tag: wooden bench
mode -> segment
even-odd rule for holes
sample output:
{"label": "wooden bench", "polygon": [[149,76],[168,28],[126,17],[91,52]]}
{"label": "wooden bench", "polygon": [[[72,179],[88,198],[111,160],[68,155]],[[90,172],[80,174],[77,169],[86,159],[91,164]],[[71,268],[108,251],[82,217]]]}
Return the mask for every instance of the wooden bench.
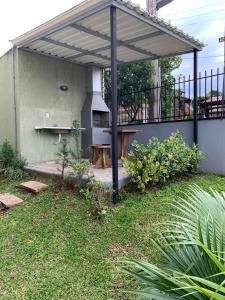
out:
{"label": "wooden bench", "polygon": [[109,150],[111,149],[111,145],[107,145],[93,144],[95,145],[91,145],[92,152],[91,159],[91,163],[95,165],[97,169],[98,168],[108,168],[112,167],[112,162],[109,156]]}

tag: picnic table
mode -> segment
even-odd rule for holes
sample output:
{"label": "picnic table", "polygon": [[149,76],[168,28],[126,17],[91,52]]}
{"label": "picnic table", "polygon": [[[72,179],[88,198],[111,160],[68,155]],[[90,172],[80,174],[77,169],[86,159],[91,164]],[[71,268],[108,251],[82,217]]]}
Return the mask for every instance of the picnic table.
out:
{"label": "picnic table", "polygon": [[[122,157],[126,157],[128,156],[127,147],[129,141],[131,137],[135,135],[136,133],[140,132],[140,130],[134,129],[119,129],[118,131],[118,135],[119,153],[119,160]],[[112,130],[110,129],[106,129],[108,130],[104,130],[104,132],[112,133]]]}
{"label": "picnic table", "polygon": [[111,148],[111,145],[106,145],[95,144],[91,145],[92,152],[91,161],[96,167],[97,168],[101,168],[106,169],[104,168],[109,168],[112,166],[112,162],[110,158],[109,157],[108,153]]}

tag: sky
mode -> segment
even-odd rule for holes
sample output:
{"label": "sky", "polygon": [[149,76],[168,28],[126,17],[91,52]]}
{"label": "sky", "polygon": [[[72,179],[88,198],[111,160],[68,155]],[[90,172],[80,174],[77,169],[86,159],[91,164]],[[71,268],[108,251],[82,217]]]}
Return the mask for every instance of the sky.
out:
{"label": "sky", "polygon": [[[203,72],[206,70],[221,68],[222,70],[224,60],[223,56],[224,52],[224,45],[218,43],[218,38],[225,35],[225,0],[176,0],[159,10],[159,17],[163,18],[175,25],[179,28],[201,40],[206,46],[203,51],[199,54],[199,71]],[[77,4],[82,0],[38,0],[40,1],[22,0],[18,1],[14,0],[8,0],[1,3],[0,18],[0,55],[3,55],[11,46],[10,40],[50,19]],[[192,54],[182,56],[183,61],[180,69],[175,72],[175,75],[184,74],[188,75],[192,73]],[[146,0],[133,0],[134,3],[139,5],[144,8],[146,7]]]}

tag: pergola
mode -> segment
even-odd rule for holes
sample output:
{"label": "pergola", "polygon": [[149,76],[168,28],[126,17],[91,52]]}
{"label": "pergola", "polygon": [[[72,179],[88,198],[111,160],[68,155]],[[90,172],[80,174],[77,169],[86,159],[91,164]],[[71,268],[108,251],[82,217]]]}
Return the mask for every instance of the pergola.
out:
{"label": "pergola", "polygon": [[180,55],[193,52],[194,72],[194,85],[193,89],[194,93],[194,142],[198,143],[197,108],[197,54],[204,46],[201,42],[186,34],[176,28],[163,20],[151,15],[146,11],[126,0],[87,0],[36,28],[18,37],[12,41],[14,48],[21,48],[25,50],[78,64],[87,65],[94,65],[102,67],[111,67],[112,95],[112,138],[113,186],[114,192],[113,201],[116,202],[119,194],[118,177],[118,155],[117,132],[117,65],[158,59],[159,58]]}

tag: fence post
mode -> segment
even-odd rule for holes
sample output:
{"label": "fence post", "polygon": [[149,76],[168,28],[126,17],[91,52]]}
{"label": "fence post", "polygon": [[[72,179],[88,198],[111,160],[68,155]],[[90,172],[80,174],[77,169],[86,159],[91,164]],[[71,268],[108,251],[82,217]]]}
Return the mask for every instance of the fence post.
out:
{"label": "fence post", "polygon": [[194,98],[193,96],[194,102],[194,143],[197,144],[198,144],[198,77],[197,79],[198,73],[198,50],[196,49],[194,49],[193,55],[194,53],[193,62],[193,74],[194,78],[193,81],[194,87],[193,85],[193,90]]}
{"label": "fence post", "polygon": [[111,36],[111,84],[112,92],[111,90],[112,100],[112,155],[112,167],[113,189],[113,203],[116,204],[118,200],[119,194],[118,170],[118,140],[117,133],[118,135],[117,120],[118,107],[117,92],[117,11],[116,7],[112,6],[110,8],[110,14]]}

